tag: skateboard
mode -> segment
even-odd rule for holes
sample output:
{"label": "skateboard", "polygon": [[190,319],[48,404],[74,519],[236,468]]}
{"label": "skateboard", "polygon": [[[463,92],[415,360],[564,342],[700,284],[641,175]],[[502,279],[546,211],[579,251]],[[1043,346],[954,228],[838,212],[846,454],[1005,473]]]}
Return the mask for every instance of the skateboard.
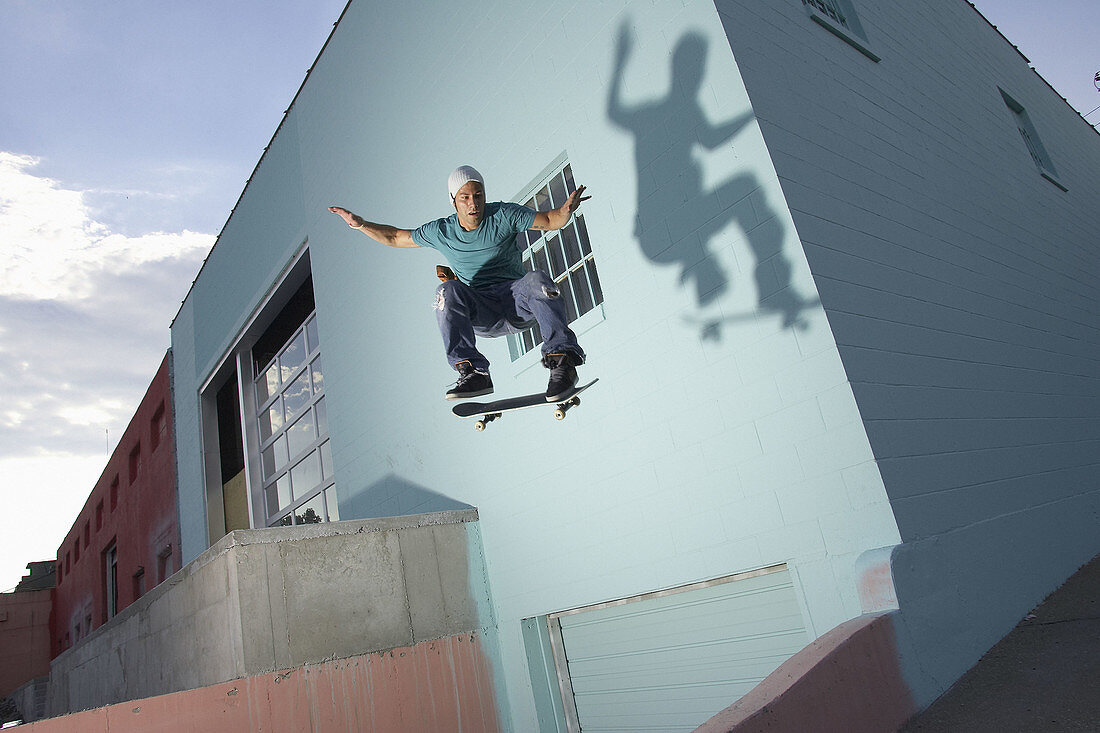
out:
{"label": "skateboard", "polygon": [[579,394],[597,382],[596,378],[586,384],[574,388],[561,399],[551,402],[546,402],[545,393],[540,393],[486,402],[462,402],[451,408],[456,417],[469,418],[479,415],[483,416],[475,424],[475,429],[480,432],[484,430],[487,424],[501,417],[506,412],[540,406],[555,406],[554,417],[558,420],[563,420],[568,410],[580,404]]}

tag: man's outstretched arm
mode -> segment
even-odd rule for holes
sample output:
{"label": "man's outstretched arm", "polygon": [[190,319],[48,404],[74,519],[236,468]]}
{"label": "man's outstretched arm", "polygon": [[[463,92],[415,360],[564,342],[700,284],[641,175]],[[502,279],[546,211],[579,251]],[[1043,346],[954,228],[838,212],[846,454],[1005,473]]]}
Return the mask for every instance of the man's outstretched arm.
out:
{"label": "man's outstretched arm", "polygon": [[336,206],[330,206],[329,211],[338,215],[352,228],[357,229],[376,241],[385,245],[398,248],[414,248],[419,247],[412,238],[410,230],[400,229],[392,226],[370,222],[346,209]]}
{"label": "man's outstretched arm", "polygon": [[572,215],[579,207],[582,202],[592,198],[588,196],[583,196],[585,186],[578,186],[560,208],[542,212],[537,212],[531,229],[540,230],[555,230],[560,229],[568,223]]}

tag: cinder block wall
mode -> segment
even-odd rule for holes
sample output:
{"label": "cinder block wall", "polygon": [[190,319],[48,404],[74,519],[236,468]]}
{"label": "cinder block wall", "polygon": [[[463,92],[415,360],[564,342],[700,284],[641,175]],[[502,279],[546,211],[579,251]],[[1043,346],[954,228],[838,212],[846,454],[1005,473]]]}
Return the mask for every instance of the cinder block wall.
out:
{"label": "cinder block wall", "polygon": [[484,571],[477,534],[469,529],[478,517],[473,509],[460,512],[276,529],[233,531],[170,579],[95,632],[85,642],[53,660],[48,707],[51,716],[123,701],[190,689],[247,676],[443,638],[492,626],[492,620],[478,613],[488,605]]}
{"label": "cinder block wall", "polygon": [[[363,518],[439,504],[477,506],[500,635],[503,720],[519,731],[537,726],[520,626],[526,618],[786,563],[795,578],[806,627],[815,636],[860,613],[853,566],[863,551],[898,543],[897,528],[787,205],[713,2],[511,3],[497,14],[472,1],[431,6],[358,0],[350,5],[271,145],[173,326],[180,447],[181,525],[190,554],[206,547],[198,394],[300,246],[308,246],[317,307],[336,484],[342,518]],[[581,377],[602,379],[561,425],[539,410],[510,415],[481,435],[453,417],[441,396],[454,376],[443,358],[432,311],[435,251],[387,249],[350,230],[324,208],[339,203],[370,219],[407,228],[449,213],[445,177],[457,165],[469,162],[485,173],[490,199],[513,198],[563,152],[593,197],[583,209],[606,302],[580,338],[590,357]],[[500,340],[485,344],[500,395],[534,392],[546,386],[535,352],[512,363]]]}
{"label": "cinder block wall", "polygon": [[[1098,295],[1100,210],[1096,195],[1100,137],[1031,70],[1023,57],[963,0],[904,3],[852,2],[877,63],[811,20],[800,1],[764,3],[718,0],[717,5],[786,196],[905,544],[894,556],[894,578],[916,657],[908,657],[911,681],[924,703],[936,696],[1041,599],[1100,549],[1100,492],[1094,474],[1100,441],[1100,311]],[[1025,108],[1065,190],[1040,176],[1001,94],[1002,89]]]}

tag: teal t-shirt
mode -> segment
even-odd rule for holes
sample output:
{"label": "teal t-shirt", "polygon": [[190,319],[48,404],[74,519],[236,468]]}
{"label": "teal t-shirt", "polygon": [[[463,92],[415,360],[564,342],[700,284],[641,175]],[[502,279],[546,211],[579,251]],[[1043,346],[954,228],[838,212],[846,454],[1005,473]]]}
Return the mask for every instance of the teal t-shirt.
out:
{"label": "teal t-shirt", "polygon": [[456,214],[427,223],[412,231],[412,238],[418,246],[434,248],[444,254],[455,273],[461,281],[476,288],[521,278],[526,274],[516,240],[517,233],[531,228],[536,212],[528,207],[508,202],[495,202],[486,205],[485,216],[477,229],[467,232],[459,224]]}

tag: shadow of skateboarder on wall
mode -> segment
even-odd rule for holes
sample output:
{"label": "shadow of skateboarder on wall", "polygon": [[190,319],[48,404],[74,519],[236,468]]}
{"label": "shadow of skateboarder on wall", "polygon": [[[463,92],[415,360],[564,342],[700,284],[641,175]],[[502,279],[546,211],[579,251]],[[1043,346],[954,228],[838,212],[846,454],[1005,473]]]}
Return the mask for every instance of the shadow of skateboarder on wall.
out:
{"label": "shadow of skateboarder on wall", "polygon": [[[680,283],[691,290],[700,310],[717,302],[732,286],[731,278],[711,250],[710,240],[733,221],[740,226],[755,260],[754,276],[760,310],[780,313],[784,327],[806,328],[801,311],[819,302],[803,300],[791,286],[791,267],[782,250],[784,232],[782,224],[761,193],[761,184],[752,173],[738,173],[711,190],[704,190],[702,169],[692,156],[696,145],[711,151],[728,142],[755,118],[751,109],[729,121],[716,125],[708,121],[698,100],[703,81],[707,47],[705,39],[697,33],[684,34],[673,51],[671,89],[665,98],[629,107],[622,101],[622,79],[634,40],[626,22],[620,28],[615,55],[615,65],[606,114],[613,123],[633,134],[638,191],[634,234],[644,255],[654,263],[680,267]],[[754,313],[719,317],[691,317],[684,320],[700,326],[702,338],[720,339],[723,323],[754,318]]]}

